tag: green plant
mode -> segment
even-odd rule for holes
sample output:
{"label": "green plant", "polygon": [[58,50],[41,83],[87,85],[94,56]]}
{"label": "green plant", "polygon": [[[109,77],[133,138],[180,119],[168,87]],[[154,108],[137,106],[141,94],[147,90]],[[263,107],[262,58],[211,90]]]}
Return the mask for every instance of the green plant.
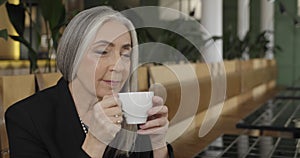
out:
{"label": "green plant", "polygon": [[[185,56],[187,60],[194,62],[198,61],[201,59],[201,55],[200,50],[199,50],[190,42],[195,42],[195,44],[201,48],[205,47],[204,46],[204,40],[202,36],[202,31],[201,33],[200,28],[195,28],[198,26],[192,21],[180,19],[169,22],[169,26],[166,28],[170,28],[170,30],[163,30],[159,39],[159,41],[173,47],[179,51]],[[184,33],[181,35],[177,34],[177,32],[179,32]]]}
{"label": "green plant", "polygon": [[[162,62],[178,62],[184,59],[173,51],[175,49],[179,52],[188,60],[194,62],[201,60],[201,54],[197,48],[190,42],[194,42],[198,46],[203,49],[205,41],[202,36],[202,33],[200,29],[193,21],[184,20],[184,22],[182,18],[177,20],[169,21],[161,21],[162,23],[166,23],[166,29],[160,28],[149,28],[151,27],[141,28],[137,29],[138,39],[140,44],[151,42],[163,44],[164,45],[154,45],[148,52],[144,54],[143,58],[147,61],[154,52],[157,60],[158,58]],[[168,48],[175,48],[172,50]]]}
{"label": "green plant", "polygon": [[282,51],[281,47],[277,45],[273,46],[270,42],[269,37],[274,32],[267,30],[262,32],[257,35],[250,31],[248,31],[243,39],[241,39],[236,35],[234,34],[232,29],[229,27],[224,34],[223,38],[224,48],[224,55],[223,53],[224,58],[229,60],[234,59],[240,59],[242,55],[243,52],[248,52],[251,59],[252,58],[264,58],[266,54],[267,51],[271,51],[275,53],[280,52]]}
{"label": "green plant", "polygon": [[251,46],[250,51],[250,58],[261,58],[265,57],[267,51],[271,51],[275,54],[279,52],[282,52],[282,48],[278,45],[274,45],[274,46],[269,42],[271,42],[269,38],[270,35],[274,33],[273,31],[267,30],[266,30],[257,35],[257,36],[254,42]]}
{"label": "green plant", "polygon": [[[8,13],[9,19],[19,36],[8,35],[12,39],[21,43],[27,47],[28,51],[28,58],[30,62],[30,73],[35,73],[39,72],[37,62],[38,58],[37,57],[37,50],[35,50],[29,40],[24,36],[25,24],[25,16],[26,12],[29,15],[30,21],[34,21],[31,18],[32,13],[30,7],[26,2],[22,1],[17,5],[9,3],[7,0],[1,0],[0,5],[5,5]],[[60,30],[66,23],[65,12],[65,8],[61,0],[40,0],[38,4],[38,9],[40,9],[42,13],[43,21],[45,23],[47,34],[46,32],[47,37],[48,49],[49,55],[47,65],[51,72],[50,58],[51,54],[50,51],[52,47],[50,44],[52,39],[54,49],[58,48],[57,47],[57,42],[60,35]],[[32,28],[35,30],[39,37],[41,33],[41,29],[37,23],[32,22]],[[0,36],[1,37],[7,40],[7,31],[1,29]]]}
{"label": "green plant", "polygon": [[248,52],[251,46],[251,39],[250,32],[248,31],[243,39],[240,39],[234,32],[232,28],[233,27],[228,27],[228,28],[224,33],[223,38],[223,42],[224,46],[223,53],[224,59],[228,59],[229,60],[234,59],[238,59],[242,57],[242,53],[244,52]]}

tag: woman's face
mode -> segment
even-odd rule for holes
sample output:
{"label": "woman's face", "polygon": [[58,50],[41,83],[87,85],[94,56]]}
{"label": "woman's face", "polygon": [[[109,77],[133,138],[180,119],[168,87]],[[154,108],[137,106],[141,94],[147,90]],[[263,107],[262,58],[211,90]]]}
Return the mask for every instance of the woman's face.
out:
{"label": "woman's face", "polygon": [[80,81],[88,90],[96,95],[100,99],[106,95],[110,95],[116,93],[120,91],[124,85],[128,77],[130,72],[131,54],[132,48],[131,41],[131,37],[129,31],[126,26],[121,23],[117,21],[109,21],[104,23],[98,31],[95,38],[88,49],[83,58],[80,66],[77,73],[77,76]]}

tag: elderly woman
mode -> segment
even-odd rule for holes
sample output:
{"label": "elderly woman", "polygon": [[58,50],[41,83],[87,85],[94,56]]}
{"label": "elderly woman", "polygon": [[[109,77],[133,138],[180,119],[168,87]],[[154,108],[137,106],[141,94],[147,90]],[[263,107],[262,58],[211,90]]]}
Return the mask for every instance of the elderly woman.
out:
{"label": "elderly woman", "polygon": [[137,66],[138,61],[136,33],[131,22],[119,13],[107,7],[96,7],[81,12],[73,18],[65,30],[59,44],[57,62],[59,68],[63,76],[56,85],[23,100],[10,107],[6,113],[6,120],[11,158],[74,158],[97,157],[138,157],[142,158],[153,157],[160,158],[173,157],[171,146],[166,144],[165,137],[169,122],[167,118],[168,110],[159,96],[152,97],[153,106],[148,112],[149,117],[146,123],[139,125],[128,125],[122,116],[121,103],[117,96],[117,92],[137,90],[136,76],[132,69]]}

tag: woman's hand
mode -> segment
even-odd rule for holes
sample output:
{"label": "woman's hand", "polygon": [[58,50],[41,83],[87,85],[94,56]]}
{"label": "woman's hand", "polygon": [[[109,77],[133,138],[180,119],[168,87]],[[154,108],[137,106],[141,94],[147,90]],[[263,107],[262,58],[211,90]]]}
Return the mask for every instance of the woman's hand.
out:
{"label": "woman's hand", "polygon": [[154,96],[152,100],[153,102],[153,106],[148,112],[148,119],[146,123],[142,125],[140,125],[140,129],[136,132],[139,134],[145,135],[149,135],[150,137],[153,149],[158,149],[166,146],[166,135],[168,128],[169,123],[168,118],[168,108],[164,105],[163,104],[163,100],[162,98],[158,96]]}
{"label": "woman's hand", "polygon": [[104,96],[102,100],[94,105],[91,120],[90,118],[89,132],[100,141],[105,144],[107,145],[113,140],[116,135],[121,129],[121,124],[123,120],[120,100],[112,95],[108,95],[110,96]]}

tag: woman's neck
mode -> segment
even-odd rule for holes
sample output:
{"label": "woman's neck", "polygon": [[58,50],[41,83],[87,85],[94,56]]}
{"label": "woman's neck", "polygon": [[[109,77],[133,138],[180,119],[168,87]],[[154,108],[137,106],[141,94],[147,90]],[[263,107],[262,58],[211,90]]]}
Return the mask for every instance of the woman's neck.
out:
{"label": "woman's neck", "polygon": [[86,90],[86,89],[78,79],[74,79],[73,81],[69,82],[69,84],[68,86],[70,90],[72,96],[79,116],[82,121],[87,124],[89,124],[90,117],[91,115],[87,113],[93,112],[92,111],[93,107],[99,99],[93,94],[90,92]]}

